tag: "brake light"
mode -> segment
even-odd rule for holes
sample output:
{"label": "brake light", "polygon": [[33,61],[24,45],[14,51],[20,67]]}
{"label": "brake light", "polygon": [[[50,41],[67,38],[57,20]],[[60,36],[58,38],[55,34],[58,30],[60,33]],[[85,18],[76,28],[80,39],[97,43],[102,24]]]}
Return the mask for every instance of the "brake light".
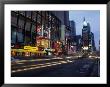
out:
{"label": "brake light", "polygon": [[44,48],[39,47],[38,50],[40,51],[44,51]]}

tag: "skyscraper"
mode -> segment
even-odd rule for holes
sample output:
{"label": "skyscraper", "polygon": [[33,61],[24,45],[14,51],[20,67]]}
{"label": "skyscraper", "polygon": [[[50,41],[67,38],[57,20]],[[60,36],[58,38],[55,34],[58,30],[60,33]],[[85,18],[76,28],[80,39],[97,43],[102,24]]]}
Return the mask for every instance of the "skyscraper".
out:
{"label": "skyscraper", "polygon": [[96,51],[95,43],[94,38],[94,33],[92,31],[91,33],[90,24],[85,21],[85,19],[84,17],[83,23],[82,36],[82,46],[83,50],[88,51],[86,52],[91,52]]}
{"label": "skyscraper", "polygon": [[72,19],[72,21],[70,21],[71,32],[71,36],[76,36],[76,30],[75,23]]}
{"label": "skyscraper", "polygon": [[90,47],[91,45],[91,51],[96,51],[95,43],[94,38],[94,33],[91,32],[91,42]]}
{"label": "skyscraper", "polygon": [[76,33],[76,26],[74,21],[73,20],[69,21],[71,30],[70,36],[71,34],[71,41],[72,45],[76,45],[75,39]]}
{"label": "skyscraper", "polygon": [[83,23],[82,36],[82,47],[84,51],[89,51],[89,47],[90,41],[91,39],[89,38],[91,38],[90,35],[90,24],[86,22],[85,18],[84,17]]}

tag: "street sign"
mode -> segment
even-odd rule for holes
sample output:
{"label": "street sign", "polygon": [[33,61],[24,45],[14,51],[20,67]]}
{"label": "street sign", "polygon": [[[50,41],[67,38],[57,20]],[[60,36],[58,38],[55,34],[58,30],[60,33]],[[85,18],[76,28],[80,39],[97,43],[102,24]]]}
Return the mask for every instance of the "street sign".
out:
{"label": "street sign", "polygon": [[24,46],[24,49],[28,49],[27,50],[32,48],[30,47],[32,46]]}

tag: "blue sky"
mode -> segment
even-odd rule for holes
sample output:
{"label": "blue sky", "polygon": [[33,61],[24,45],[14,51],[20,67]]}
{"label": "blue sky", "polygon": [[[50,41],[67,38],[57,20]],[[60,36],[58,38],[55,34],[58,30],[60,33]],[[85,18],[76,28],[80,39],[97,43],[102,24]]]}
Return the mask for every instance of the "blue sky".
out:
{"label": "blue sky", "polygon": [[83,21],[84,16],[85,18],[85,20],[90,23],[91,31],[92,32],[94,33],[95,44],[97,49],[99,49],[99,45],[100,33],[100,11],[98,10],[72,10],[74,11],[69,11],[69,18],[70,20],[74,20],[76,25],[76,33],[77,35],[81,35],[82,33]]}

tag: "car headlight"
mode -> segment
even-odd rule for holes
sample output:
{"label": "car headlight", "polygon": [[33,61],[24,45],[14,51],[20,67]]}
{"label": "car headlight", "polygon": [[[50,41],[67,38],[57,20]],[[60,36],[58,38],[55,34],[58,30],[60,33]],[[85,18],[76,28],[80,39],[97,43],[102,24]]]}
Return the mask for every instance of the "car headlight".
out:
{"label": "car headlight", "polygon": [[93,56],[88,56],[91,58]]}

